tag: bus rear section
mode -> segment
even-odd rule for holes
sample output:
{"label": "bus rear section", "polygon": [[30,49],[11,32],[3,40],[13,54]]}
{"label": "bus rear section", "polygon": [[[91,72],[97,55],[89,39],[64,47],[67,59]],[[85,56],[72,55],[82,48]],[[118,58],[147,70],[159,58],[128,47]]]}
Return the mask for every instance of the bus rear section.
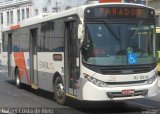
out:
{"label": "bus rear section", "polygon": [[156,68],[155,47],[155,13],[153,9],[144,6],[126,5],[122,5],[105,5],[86,8],[85,13],[85,32],[83,41],[82,46],[82,64],[81,69],[83,69],[81,72],[83,77],[81,82],[83,82],[83,92],[82,90],[84,100],[100,101],[111,100],[121,100],[142,98],[147,97],[151,97],[157,95],[157,72]]}

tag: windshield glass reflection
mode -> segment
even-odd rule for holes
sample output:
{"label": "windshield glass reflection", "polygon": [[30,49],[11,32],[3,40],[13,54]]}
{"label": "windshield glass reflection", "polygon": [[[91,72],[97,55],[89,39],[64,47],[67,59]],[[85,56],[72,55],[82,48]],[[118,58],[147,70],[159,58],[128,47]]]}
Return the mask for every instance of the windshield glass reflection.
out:
{"label": "windshield glass reflection", "polygon": [[[83,59],[85,63],[96,65],[127,65],[129,64],[128,57],[134,55],[136,59],[136,63],[134,64],[147,64],[154,63],[154,53],[153,47],[154,25],[149,24],[145,24],[141,21],[137,24],[109,24],[105,22],[106,23],[90,23],[86,24],[86,33],[82,48]],[[128,55],[131,54],[133,55]]]}

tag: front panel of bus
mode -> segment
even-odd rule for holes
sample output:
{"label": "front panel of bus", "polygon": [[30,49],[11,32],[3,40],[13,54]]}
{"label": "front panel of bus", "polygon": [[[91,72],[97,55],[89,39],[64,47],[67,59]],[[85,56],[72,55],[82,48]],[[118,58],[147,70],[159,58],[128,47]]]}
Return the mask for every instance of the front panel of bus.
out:
{"label": "front panel of bus", "polygon": [[157,78],[155,52],[155,14],[154,10],[143,6],[129,5],[119,5],[103,5],[92,7],[86,8],[85,13],[85,33],[81,50],[82,58],[82,74],[84,78],[82,82],[84,83],[83,90],[83,100],[118,100],[129,99],[142,98],[148,96],[155,96],[157,93]]}

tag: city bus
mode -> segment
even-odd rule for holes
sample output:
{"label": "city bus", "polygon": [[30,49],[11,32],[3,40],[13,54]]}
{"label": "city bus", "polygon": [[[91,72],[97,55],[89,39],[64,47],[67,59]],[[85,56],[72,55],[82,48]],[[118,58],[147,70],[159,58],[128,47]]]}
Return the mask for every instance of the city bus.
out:
{"label": "city bus", "polygon": [[156,36],[157,40],[156,38],[157,42],[157,60],[158,58],[157,66],[157,70],[159,74],[160,70],[160,27],[156,27]]}
{"label": "city bus", "polygon": [[42,17],[27,20],[21,23],[9,26],[2,29],[3,35],[3,56],[2,60],[4,71],[8,77],[15,80],[17,88],[21,88],[22,83],[29,85],[34,89],[40,89],[53,92],[56,102],[62,105],[66,103],[68,97],[84,101],[120,101],[156,96],[157,94],[157,71],[156,67],[157,63],[155,47],[156,48],[155,42],[156,38],[155,23],[155,13],[154,9],[143,5],[122,3],[100,3],[96,4],[85,5],[77,7],[61,12]]}

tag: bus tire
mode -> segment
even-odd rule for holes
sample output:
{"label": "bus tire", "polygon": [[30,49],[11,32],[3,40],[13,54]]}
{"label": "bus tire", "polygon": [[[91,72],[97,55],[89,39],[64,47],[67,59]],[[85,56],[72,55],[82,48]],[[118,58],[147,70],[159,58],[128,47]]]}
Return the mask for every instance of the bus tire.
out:
{"label": "bus tire", "polygon": [[19,71],[17,68],[15,75],[16,86],[17,88],[21,88],[20,76]]}
{"label": "bus tire", "polygon": [[54,97],[57,103],[61,105],[65,105],[66,101],[66,96],[64,90],[64,85],[62,80],[61,77],[58,76],[58,78],[57,76],[54,82]]}

